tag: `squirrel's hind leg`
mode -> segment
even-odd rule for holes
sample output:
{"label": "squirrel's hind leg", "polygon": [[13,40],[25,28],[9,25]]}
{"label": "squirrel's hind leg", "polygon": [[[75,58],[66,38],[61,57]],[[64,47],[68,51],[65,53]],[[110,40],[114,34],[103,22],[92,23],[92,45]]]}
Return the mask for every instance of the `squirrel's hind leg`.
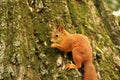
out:
{"label": "squirrel's hind leg", "polygon": [[69,69],[67,70],[73,69],[77,69],[77,66],[74,64],[66,64],[65,69]]}
{"label": "squirrel's hind leg", "polygon": [[[72,69],[76,69],[80,68],[83,60],[82,55],[81,56],[82,51],[80,51],[79,47],[77,47],[72,50],[72,54],[73,60],[75,64],[66,64],[66,65],[65,69],[69,69],[67,70]],[[81,53],[80,54],[80,52],[81,52]]]}
{"label": "squirrel's hind leg", "polygon": [[75,65],[77,68],[81,68],[81,66],[83,61],[82,54],[81,56],[82,50],[81,52],[79,47],[77,47],[73,49],[72,52],[73,62],[74,60]]}

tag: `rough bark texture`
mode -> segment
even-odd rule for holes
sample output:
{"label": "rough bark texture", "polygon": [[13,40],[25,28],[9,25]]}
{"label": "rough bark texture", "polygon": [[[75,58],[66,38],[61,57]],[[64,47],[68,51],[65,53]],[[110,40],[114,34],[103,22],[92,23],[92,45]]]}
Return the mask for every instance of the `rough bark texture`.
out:
{"label": "rough bark texture", "polygon": [[110,11],[107,10],[103,2],[103,0],[0,0],[0,79],[5,80],[81,80],[81,76],[77,70],[69,70],[71,71],[64,70],[65,63],[70,62],[71,62],[71,58],[68,57],[66,60],[63,56],[64,53],[56,49],[51,49],[50,46],[51,42],[50,41],[51,33],[55,27],[59,24],[65,26],[65,27],[69,32],[74,33],[81,33],[87,36],[90,40],[93,48],[94,64],[98,73],[99,78],[102,80],[120,80],[120,53],[119,55],[120,49],[120,27],[117,22],[116,18],[112,15]]}

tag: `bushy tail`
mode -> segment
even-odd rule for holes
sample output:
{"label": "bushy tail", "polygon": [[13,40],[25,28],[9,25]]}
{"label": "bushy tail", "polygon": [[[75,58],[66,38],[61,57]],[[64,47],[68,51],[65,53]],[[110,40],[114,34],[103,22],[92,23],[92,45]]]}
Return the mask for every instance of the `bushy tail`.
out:
{"label": "bushy tail", "polygon": [[96,71],[94,66],[92,62],[88,62],[84,64],[84,78],[83,76],[84,79],[82,80],[98,80]]}

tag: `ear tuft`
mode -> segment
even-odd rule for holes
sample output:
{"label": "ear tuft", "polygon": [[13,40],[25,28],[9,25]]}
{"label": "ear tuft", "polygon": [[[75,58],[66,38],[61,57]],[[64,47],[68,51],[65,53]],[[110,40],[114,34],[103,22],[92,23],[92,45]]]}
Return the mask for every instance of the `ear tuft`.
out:
{"label": "ear tuft", "polygon": [[57,31],[63,32],[64,28],[63,26],[59,25],[58,25],[57,29],[59,30]]}

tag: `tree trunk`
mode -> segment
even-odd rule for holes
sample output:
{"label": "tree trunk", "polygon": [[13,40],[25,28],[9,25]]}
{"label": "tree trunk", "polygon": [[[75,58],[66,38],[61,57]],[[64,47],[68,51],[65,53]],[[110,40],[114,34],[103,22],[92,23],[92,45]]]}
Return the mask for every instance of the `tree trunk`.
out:
{"label": "tree trunk", "polygon": [[[97,72],[98,75],[101,80],[120,80],[120,58],[119,54],[120,50],[120,27],[116,19],[111,13],[105,6],[103,0],[1,0],[0,3],[0,80],[82,80],[82,77],[83,73],[78,71],[79,70],[64,70],[65,64],[72,61],[71,56],[72,55],[68,55],[68,59],[64,58],[64,53],[56,49],[52,49],[50,48],[51,42],[50,43],[51,33],[55,27],[58,25],[62,25],[71,33],[80,33],[86,35],[89,39],[91,43],[93,50],[94,65],[95,65]],[[82,71],[82,68],[78,69]]]}

